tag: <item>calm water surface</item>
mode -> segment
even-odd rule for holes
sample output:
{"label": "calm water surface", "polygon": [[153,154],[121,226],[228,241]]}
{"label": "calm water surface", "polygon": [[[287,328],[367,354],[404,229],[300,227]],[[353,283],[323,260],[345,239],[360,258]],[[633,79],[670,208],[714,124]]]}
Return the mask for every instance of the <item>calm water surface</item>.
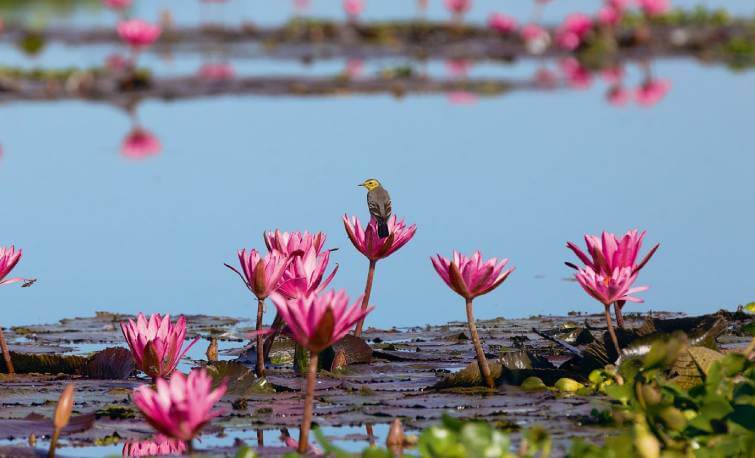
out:
{"label": "calm water surface", "polygon": [[[254,301],[223,262],[236,263],[235,250],[263,246],[260,235],[266,229],[327,231],[328,246],[341,248],[330,258],[342,266],[333,284],[355,296],[362,291],[367,264],[346,239],[341,220],[343,213],[366,215],[364,191],[355,185],[371,175],[380,178],[392,194],[395,213],[420,226],[414,241],[378,266],[370,324],[382,326],[436,323],[464,317],[462,302],[438,279],[427,258],[436,252],[481,249],[485,255],[507,257],[518,269],[500,289],[476,301],[479,318],[601,310],[568,278],[566,240],[580,240],[584,232],[621,231],[635,227],[648,229],[647,244],[661,242],[661,249],[641,275],[640,283],[650,285],[645,304],[628,306],[630,310],[664,309],[700,313],[755,300],[755,187],[751,184],[755,162],[755,75],[681,59],[652,62],[652,75],[671,81],[671,91],[657,104],[648,108],[632,103],[619,109],[606,103],[607,84],[598,77],[584,90],[518,92],[461,105],[450,103],[448,96],[355,96],[332,98],[219,97],[172,102],[144,101],[137,108],[138,121],[161,140],[161,154],[137,161],[121,156],[120,144],[135,122],[124,111],[110,105],[83,102],[9,103],[0,106],[0,177],[5,193],[0,242],[24,248],[24,257],[16,273],[40,278],[33,288],[2,287],[2,325],[47,321],[101,310],[250,315]],[[110,49],[51,46],[32,62],[23,57],[10,45],[1,45],[0,60],[27,65],[100,64]],[[337,59],[311,65],[256,59],[231,61],[239,74],[285,74],[334,75],[346,65]],[[480,63],[469,71],[470,77],[530,78],[542,64],[527,59],[511,65]],[[160,74],[191,74],[202,62],[201,56],[178,55],[170,63],[148,54],[143,61]],[[630,63],[624,85],[637,88],[647,73]],[[391,17],[400,1],[373,2],[375,16]],[[107,14],[76,13],[69,21],[106,21]],[[430,75],[447,75],[445,62],[427,63]],[[366,62],[366,75],[397,62]],[[472,17],[484,18],[493,2],[480,2]],[[254,3],[275,23],[278,7]],[[197,9],[175,10],[188,23]],[[739,2],[730,4],[735,11],[748,9]]]}

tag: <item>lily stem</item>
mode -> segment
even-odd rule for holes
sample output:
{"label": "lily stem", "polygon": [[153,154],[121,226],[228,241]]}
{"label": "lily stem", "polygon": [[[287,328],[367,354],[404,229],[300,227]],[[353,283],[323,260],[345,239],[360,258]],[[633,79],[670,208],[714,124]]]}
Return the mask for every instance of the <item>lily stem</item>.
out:
{"label": "lily stem", "polygon": [[466,311],[470,332],[473,342],[480,373],[483,380],[488,388],[494,388],[494,381],[486,358],[480,341],[473,313],[473,302],[471,298],[467,298],[466,301]]}
{"label": "lily stem", "polygon": [[[368,308],[371,292],[377,260],[370,260],[368,274],[363,297],[361,306],[361,310],[364,311]],[[353,336],[359,337],[361,336],[364,323],[366,317],[362,317],[358,323],[355,331]]]}
{"label": "lily stem", "polygon": [[610,336],[616,351],[617,357],[621,354],[621,350],[619,345],[618,340],[613,327],[611,314],[610,313],[610,305],[605,305],[605,315],[607,327]]}
{"label": "lily stem", "polygon": [[626,301],[617,301],[615,302],[614,303],[614,312],[615,314],[617,327],[624,329],[624,321],[622,311],[623,306],[625,302]]}
{"label": "lily stem", "polygon": [[0,326],[0,347],[2,351],[7,371],[8,374],[15,374],[14,366],[13,366],[8,346],[5,339],[4,334]]}
{"label": "lily stem", "polygon": [[264,308],[264,299],[258,299],[258,305],[256,325],[257,336],[256,337],[256,353],[257,357],[256,368],[256,375],[259,377],[265,377],[265,365],[264,342],[263,334],[261,334]]}
{"label": "lily stem", "polygon": [[313,412],[314,392],[317,374],[318,358],[318,353],[310,352],[310,356],[309,365],[306,382],[305,401],[304,410],[300,432],[299,442],[297,450],[299,454],[305,454],[309,448],[308,437],[311,426]]}
{"label": "lily stem", "polygon": [[48,458],[54,458],[55,456],[55,451],[59,437],[60,433],[60,429],[59,428],[55,428],[52,436],[48,452]]}

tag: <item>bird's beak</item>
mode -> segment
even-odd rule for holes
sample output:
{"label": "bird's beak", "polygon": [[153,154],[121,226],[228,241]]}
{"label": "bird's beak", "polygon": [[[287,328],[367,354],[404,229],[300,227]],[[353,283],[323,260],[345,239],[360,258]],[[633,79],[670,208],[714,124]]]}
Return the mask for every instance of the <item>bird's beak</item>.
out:
{"label": "bird's beak", "polygon": [[356,186],[360,187],[364,187],[365,186],[364,183],[360,183],[362,184],[359,184]]}

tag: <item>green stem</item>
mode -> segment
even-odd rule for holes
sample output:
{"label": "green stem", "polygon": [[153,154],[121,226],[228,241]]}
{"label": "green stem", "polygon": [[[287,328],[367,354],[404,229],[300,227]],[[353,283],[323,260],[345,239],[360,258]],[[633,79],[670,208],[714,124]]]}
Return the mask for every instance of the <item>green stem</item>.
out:
{"label": "green stem", "polygon": [[48,458],[54,458],[55,456],[55,451],[59,437],[60,433],[60,429],[59,428],[55,428],[52,436],[48,452]]}
{"label": "green stem", "polygon": [[621,350],[619,345],[618,340],[613,327],[612,320],[610,312],[610,305],[605,305],[605,315],[607,326],[608,331],[614,346],[617,354],[617,359],[621,354]]}

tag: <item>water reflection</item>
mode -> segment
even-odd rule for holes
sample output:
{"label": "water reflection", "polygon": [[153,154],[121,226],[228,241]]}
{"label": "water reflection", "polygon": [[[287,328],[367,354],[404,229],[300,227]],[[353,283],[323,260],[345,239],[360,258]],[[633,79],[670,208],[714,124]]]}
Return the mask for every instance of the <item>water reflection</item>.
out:
{"label": "water reflection", "polygon": [[147,158],[158,155],[162,150],[162,146],[158,138],[150,131],[142,127],[136,123],[124,138],[121,145],[121,154],[128,159],[134,159],[138,160]]}

